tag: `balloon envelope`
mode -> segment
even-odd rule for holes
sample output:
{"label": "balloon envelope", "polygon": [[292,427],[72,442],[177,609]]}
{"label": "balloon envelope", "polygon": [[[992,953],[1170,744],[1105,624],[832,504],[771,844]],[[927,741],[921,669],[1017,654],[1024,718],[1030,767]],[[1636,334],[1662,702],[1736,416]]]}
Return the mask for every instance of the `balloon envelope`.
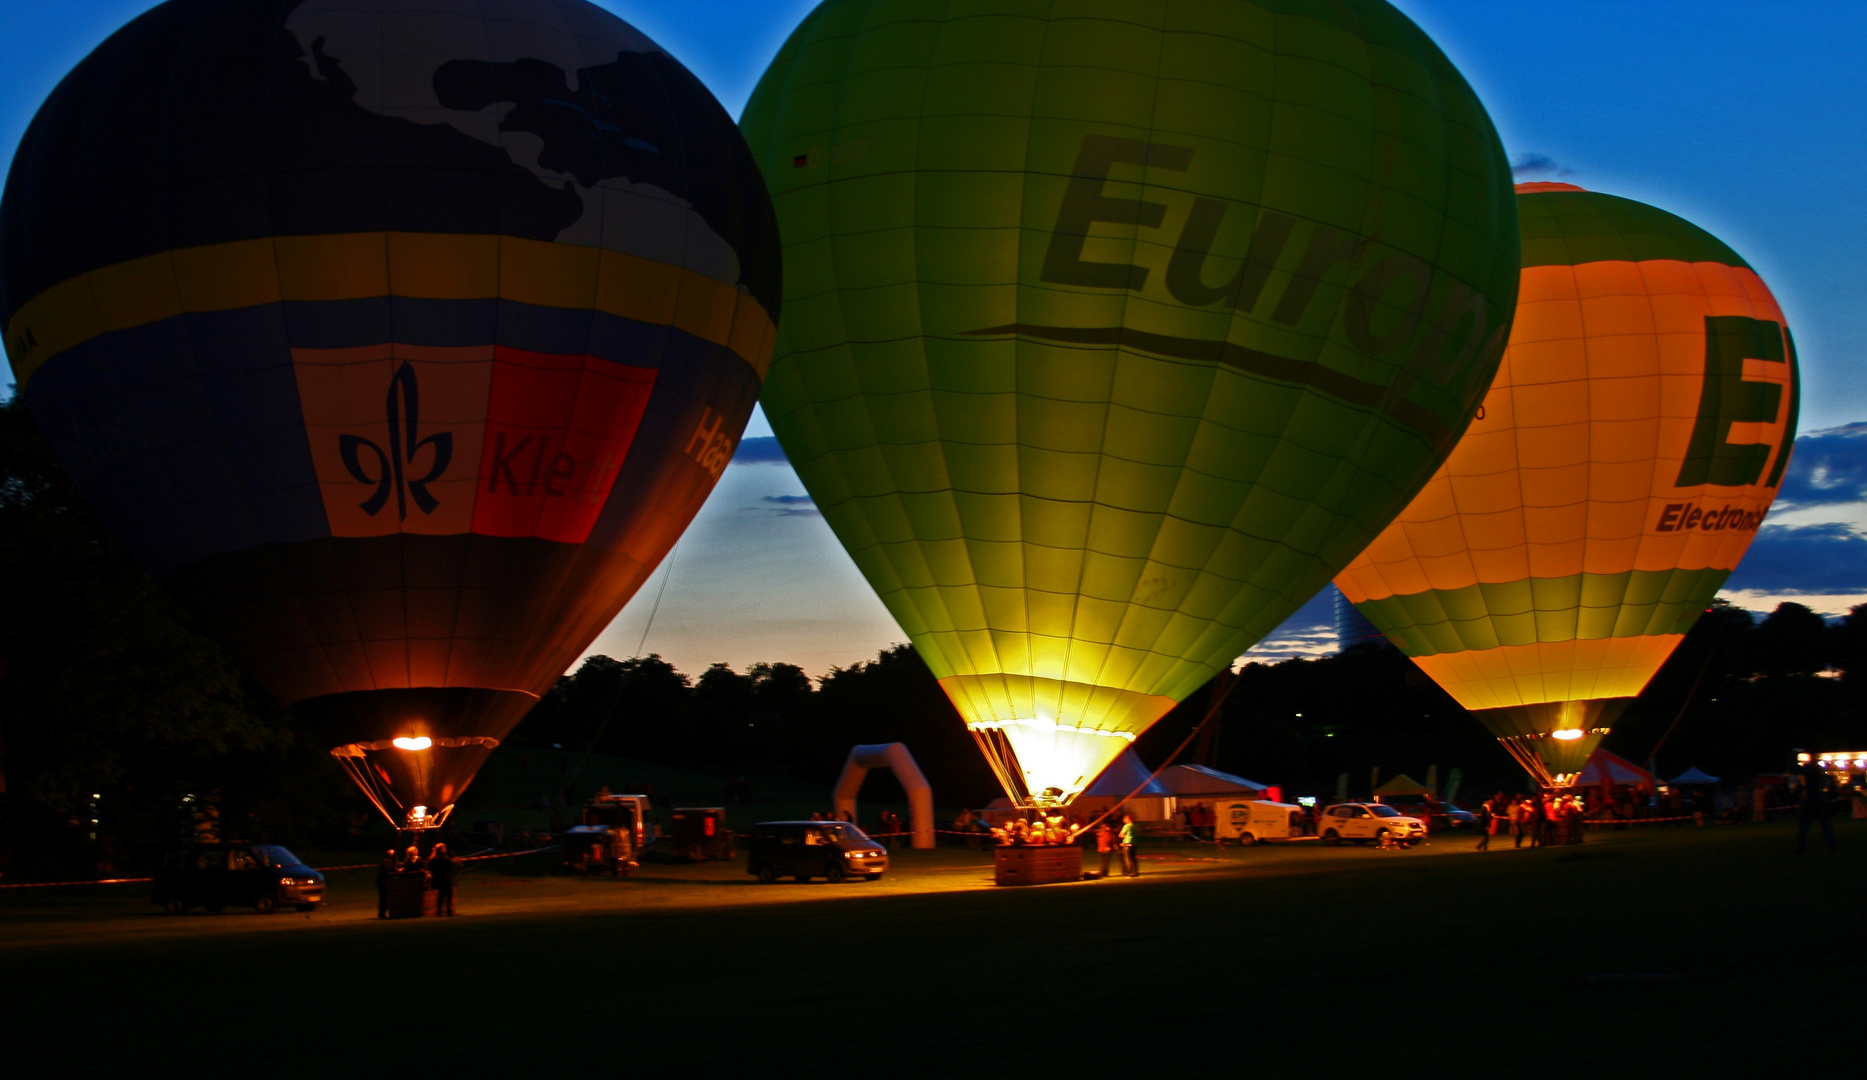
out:
{"label": "balloon envelope", "polygon": [[118,31],[63,80],[35,118],[16,156],[0,212],[0,303],[8,351],[27,406],[101,517],[280,701],[308,721],[398,825],[443,818],[486,754],[601,630],[664,555],[713,486],[757,397],[779,307],[776,232],[764,186],[731,120],[692,74],[632,27],[582,0],[484,0],[464,8],[407,0],[309,0],[284,4],[170,0]]}
{"label": "balloon envelope", "polygon": [[775,197],[785,248],[786,318],[763,403],[777,436],[826,519],[936,675],[1017,800],[1068,800],[1155,720],[1306,601],[1407,502],[1464,427],[1496,363],[1515,298],[1516,237],[1506,162],[1490,122],[1466,82],[1425,35],[1386,4],[1058,5],[1005,0],[946,6],[830,0],[804,20],[760,82],[741,122]]}
{"label": "balloon envelope", "polygon": [[1723,242],[1669,212],[1563,183],[1519,186],[1523,244],[1522,288],[1509,347],[1478,419],[1420,495],[1337,580],[1345,595],[1463,706],[1473,709],[1543,782],[1561,784],[1578,771],[1626,702],[1643,690],[1743,556],[1778,489],[1795,435],[1798,390],[1794,346],[1781,310],[1756,272]]}

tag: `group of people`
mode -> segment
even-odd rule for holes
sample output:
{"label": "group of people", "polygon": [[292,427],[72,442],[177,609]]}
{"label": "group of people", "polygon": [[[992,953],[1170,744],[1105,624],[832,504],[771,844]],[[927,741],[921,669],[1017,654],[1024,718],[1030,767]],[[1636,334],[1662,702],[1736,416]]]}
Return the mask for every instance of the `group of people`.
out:
{"label": "group of people", "polygon": [[1120,852],[1124,877],[1139,877],[1137,846],[1138,828],[1131,815],[1124,814],[1119,829],[1112,827],[1105,817],[1095,828],[1096,847],[1100,860],[1099,878],[1106,879],[1109,875],[1113,853]]}
{"label": "group of people", "polygon": [[424,890],[431,887],[436,893],[436,915],[454,916],[455,912],[455,884],[460,861],[450,854],[444,842],[437,842],[424,859],[417,844],[411,844],[403,851],[388,849],[379,865],[376,881],[379,902],[378,918],[390,918],[390,884],[395,875],[422,874]]}
{"label": "group of people", "polygon": [[[1050,846],[1075,844],[1082,838],[1085,828],[1061,814],[1034,814],[1027,818],[1022,816],[1012,817],[1004,825],[990,829],[992,838],[999,846]],[[1138,877],[1139,871],[1136,851],[1139,829],[1131,814],[1123,814],[1119,826],[1112,825],[1105,816],[1093,829],[1095,849],[1100,858],[1099,878],[1109,878],[1114,856],[1120,854],[1123,876]]]}
{"label": "group of people", "polygon": [[1216,839],[1215,835],[1218,818],[1217,812],[1210,804],[1201,802],[1190,802],[1179,810],[1179,814],[1184,820],[1186,833],[1193,839],[1198,840],[1212,841]]}
{"label": "group of people", "polygon": [[1501,790],[1474,810],[1479,836],[1476,850],[1488,850],[1492,836],[1510,835],[1514,847],[1521,848],[1527,839],[1531,847],[1579,844],[1583,839],[1583,820],[1587,810],[1582,796],[1572,793],[1521,795],[1508,799]]}
{"label": "group of people", "polygon": [[1021,846],[1066,845],[1075,842],[1076,834],[1062,814],[1052,814],[1047,816],[1035,815],[1028,819],[1018,816],[1008,819],[1004,825],[991,829],[991,836],[999,846]]}

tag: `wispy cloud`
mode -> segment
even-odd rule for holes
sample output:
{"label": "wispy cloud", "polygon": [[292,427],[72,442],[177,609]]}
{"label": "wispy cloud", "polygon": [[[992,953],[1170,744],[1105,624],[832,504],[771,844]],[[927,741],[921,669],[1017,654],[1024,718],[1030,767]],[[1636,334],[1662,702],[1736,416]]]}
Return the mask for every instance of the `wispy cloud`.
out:
{"label": "wispy cloud", "polygon": [[807,495],[770,495],[761,497],[762,502],[776,505],[768,511],[775,516],[788,517],[820,517],[821,513],[814,507],[812,497]]}
{"label": "wispy cloud", "polygon": [[1552,177],[1566,177],[1577,175],[1574,170],[1563,165],[1546,155],[1532,152],[1522,152],[1513,156],[1511,163],[1513,177],[1519,180],[1545,179]]}
{"label": "wispy cloud", "polygon": [[731,463],[736,465],[757,464],[788,464],[787,459],[774,436],[754,436],[742,439],[734,454]]}
{"label": "wispy cloud", "polygon": [[1797,439],[1778,497],[1778,506],[1785,508],[1860,502],[1867,499],[1867,423],[1857,422],[1838,427],[1809,433]]}
{"label": "wispy cloud", "polygon": [[1799,526],[1767,525],[1761,529],[1726,586],[1726,592],[1746,591],[1776,595],[1800,593],[1833,595],[1867,593],[1867,540],[1845,524],[1833,523]]}
{"label": "wispy cloud", "polygon": [[1338,651],[1338,639],[1332,624],[1319,624],[1301,627],[1286,623],[1240,657],[1244,662],[1273,663],[1296,658],[1314,658],[1331,655]]}

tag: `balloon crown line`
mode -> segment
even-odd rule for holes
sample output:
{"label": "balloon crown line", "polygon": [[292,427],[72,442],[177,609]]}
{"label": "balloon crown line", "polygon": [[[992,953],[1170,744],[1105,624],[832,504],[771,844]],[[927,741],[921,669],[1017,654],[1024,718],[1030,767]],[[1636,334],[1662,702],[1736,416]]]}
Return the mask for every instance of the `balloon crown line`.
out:
{"label": "balloon crown line", "polygon": [[1138,737],[1132,732],[1119,731],[1068,724],[1061,721],[1038,718],[1013,718],[972,721],[967,722],[968,727],[975,730],[1001,730],[1013,727],[1025,727],[1056,730],[1095,736],[1117,738],[1132,742]]}

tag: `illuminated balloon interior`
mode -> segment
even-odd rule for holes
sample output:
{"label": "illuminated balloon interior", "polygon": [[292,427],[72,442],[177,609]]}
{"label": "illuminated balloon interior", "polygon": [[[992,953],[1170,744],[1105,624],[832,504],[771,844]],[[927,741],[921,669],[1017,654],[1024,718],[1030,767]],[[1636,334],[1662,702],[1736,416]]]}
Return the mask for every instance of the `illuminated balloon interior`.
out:
{"label": "illuminated balloon interior", "polygon": [[937,678],[1017,804],[1067,802],[1124,748],[1308,600],[1407,503],[1469,422],[1502,350],[1517,287],[1516,226],[1503,147],[1474,93],[1433,42],[1388,3],[1039,6],[1013,0],[925,6],[910,19],[877,0],[829,0],[813,10],[782,48],[749,100],[741,125],[772,190],[785,244],[785,314],[762,407],[819,511]]}

